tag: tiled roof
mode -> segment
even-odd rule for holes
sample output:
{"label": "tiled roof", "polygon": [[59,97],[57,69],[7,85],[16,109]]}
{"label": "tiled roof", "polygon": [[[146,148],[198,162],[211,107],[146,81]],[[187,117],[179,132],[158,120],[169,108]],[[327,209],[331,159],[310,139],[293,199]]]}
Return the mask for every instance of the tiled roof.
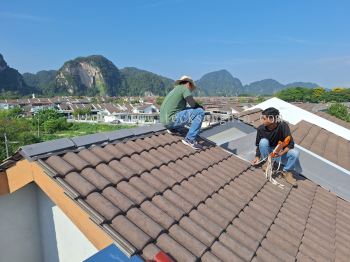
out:
{"label": "tiled roof", "polygon": [[327,108],[328,106],[328,104],[326,103],[308,103],[298,102],[294,102],[290,104],[292,104],[298,107],[313,113],[319,111],[319,110],[323,110]]}
{"label": "tiled roof", "polygon": [[271,261],[320,260],[347,261],[350,249],[350,227],[347,222],[350,218],[350,204],[325,190],[308,180],[298,180],[298,188],[292,188],[287,185],[282,189],[273,185],[266,180],[261,170],[252,169],[249,163],[208,142],[202,141],[206,148],[198,152],[182,144],[181,138],[161,132],[131,137],[124,140],[81,148],[43,158],[39,160],[45,171],[80,205],[88,212],[92,219],[106,231],[124,251],[131,255],[137,253],[151,260],[159,250],[165,251],[178,261]]}
{"label": "tiled roof", "polygon": [[350,123],[340,119],[327,113],[322,111],[319,111],[314,113],[321,117],[333,122],[348,129],[350,129]]}
{"label": "tiled roof", "polygon": [[291,103],[294,105],[313,113],[332,122],[333,122],[348,129],[350,129],[350,123],[340,119],[327,113],[321,110],[324,110],[328,108],[329,104],[319,103]]}
{"label": "tiled roof", "polygon": [[261,111],[263,110],[259,109],[253,109],[251,110],[246,110],[234,115],[237,118],[241,121],[245,123],[253,126],[256,128],[261,125],[260,119]]}
{"label": "tiled roof", "polygon": [[297,125],[293,126],[291,124],[291,131],[295,142],[301,146],[325,158],[330,161],[339,165],[348,170],[350,170],[350,141],[349,141],[326,130],[318,126],[305,121],[300,121]]}

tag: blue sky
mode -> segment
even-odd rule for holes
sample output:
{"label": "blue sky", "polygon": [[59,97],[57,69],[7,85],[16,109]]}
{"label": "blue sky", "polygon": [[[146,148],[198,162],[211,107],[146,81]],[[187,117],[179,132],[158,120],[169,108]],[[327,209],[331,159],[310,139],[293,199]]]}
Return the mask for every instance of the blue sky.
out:
{"label": "blue sky", "polygon": [[141,0],[79,1],[0,0],[0,50],[8,64],[22,72],[36,72],[43,69],[57,69],[66,61],[75,57],[102,53],[118,67],[133,66],[160,74],[174,79],[184,74],[190,75],[197,79],[208,72],[225,68],[245,84],[250,82],[268,78],[273,78],[283,83],[298,81],[311,81],[326,87],[343,86],[350,87],[350,0],[292,0],[288,1],[274,0],[215,0]]}

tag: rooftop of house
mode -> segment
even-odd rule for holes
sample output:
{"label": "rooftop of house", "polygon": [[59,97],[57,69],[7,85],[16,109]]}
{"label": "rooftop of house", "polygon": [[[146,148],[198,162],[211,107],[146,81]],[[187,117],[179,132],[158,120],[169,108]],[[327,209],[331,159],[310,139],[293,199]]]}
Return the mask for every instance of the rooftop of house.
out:
{"label": "rooftop of house", "polygon": [[348,129],[350,129],[350,123],[333,116],[326,112],[326,111],[330,104],[324,103],[291,103],[294,105],[313,113],[321,117],[337,124]]}
{"label": "rooftop of house", "polygon": [[315,112],[315,114],[330,121],[335,123],[350,130],[350,123],[340,119],[327,113],[323,111],[319,111]]}
{"label": "rooftop of house", "polygon": [[[302,176],[298,176],[298,188],[293,188],[280,179],[285,188],[279,188],[266,180],[261,170],[251,167],[250,163],[228,152],[205,139],[201,140],[205,150],[195,151],[183,144],[180,137],[168,134],[161,125],[91,135],[69,139],[61,139],[23,147],[16,155],[4,162],[2,175],[21,161],[31,161],[37,163],[49,179],[63,190],[67,196],[89,216],[100,229],[112,239],[120,249],[128,255],[138,254],[145,259],[152,259],[160,251],[164,251],[177,261],[258,261],[333,260],[346,261],[349,255],[350,245],[350,227],[347,222],[350,218],[350,203],[338,197]],[[250,115],[245,112],[239,115],[244,118]]]}

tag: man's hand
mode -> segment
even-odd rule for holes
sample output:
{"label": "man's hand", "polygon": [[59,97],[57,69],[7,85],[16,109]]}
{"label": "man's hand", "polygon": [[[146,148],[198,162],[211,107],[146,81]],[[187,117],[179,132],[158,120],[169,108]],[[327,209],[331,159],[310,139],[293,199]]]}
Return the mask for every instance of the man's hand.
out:
{"label": "man's hand", "polygon": [[194,108],[200,108],[204,109],[204,107],[197,102],[196,103]]}
{"label": "man's hand", "polygon": [[276,157],[280,157],[287,153],[289,150],[289,148],[287,147],[283,149],[283,150],[276,154]]}
{"label": "man's hand", "polygon": [[254,166],[258,164],[260,160],[260,157],[255,157],[256,158],[252,161],[251,162],[253,166],[254,164]]}

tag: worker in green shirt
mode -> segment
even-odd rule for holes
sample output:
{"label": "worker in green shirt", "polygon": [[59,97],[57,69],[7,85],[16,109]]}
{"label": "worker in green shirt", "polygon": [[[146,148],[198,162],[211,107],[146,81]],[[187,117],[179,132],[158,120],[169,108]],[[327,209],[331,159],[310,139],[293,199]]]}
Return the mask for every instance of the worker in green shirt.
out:
{"label": "worker in green shirt", "polygon": [[[185,125],[189,125],[189,129],[186,136],[182,141],[184,144],[189,146],[196,150],[202,149],[202,146],[197,142],[197,138],[200,131],[201,127],[205,114],[203,107],[198,104],[194,99],[192,93],[195,90],[196,86],[193,80],[188,76],[182,76],[180,79],[175,81],[175,86],[173,90],[166,96],[161,106],[160,111],[160,121],[170,132],[174,132],[178,131],[183,130]],[[189,107],[185,107],[188,103]]]}

